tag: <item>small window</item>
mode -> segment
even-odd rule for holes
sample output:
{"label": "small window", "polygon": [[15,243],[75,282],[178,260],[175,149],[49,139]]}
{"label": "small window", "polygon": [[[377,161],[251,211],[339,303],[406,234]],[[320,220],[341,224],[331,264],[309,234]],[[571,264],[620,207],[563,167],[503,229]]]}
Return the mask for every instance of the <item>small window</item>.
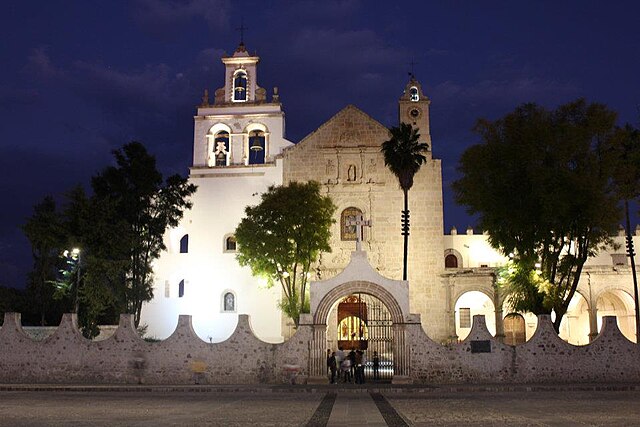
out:
{"label": "small window", "polygon": [[165,298],[169,298],[170,296],[170,283],[167,279],[165,282],[165,287],[164,291],[165,295]]}
{"label": "small window", "polygon": [[180,253],[188,253],[189,237],[189,236],[190,235],[186,234],[181,238],[180,243]]}
{"label": "small window", "polygon": [[235,312],[236,310],[236,306],[235,295],[231,292],[226,292],[223,296],[223,311],[226,312]]}
{"label": "small window", "polygon": [[181,298],[184,296],[185,286],[184,280],[182,280],[179,282],[178,289],[178,297]]}
{"label": "small window", "polygon": [[471,317],[470,308],[460,308],[459,311],[459,324],[460,328],[471,328]]}
{"label": "small window", "polygon": [[445,268],[458,268],[458,260],[455,254],[448,254],[445,258]]}
{"label": "small window", "polygon": [[349,207],[342,212],[341,217],[340,226],[341,224],[341,241],[355,241],[357,236],[356,231],[356,225],[347,225],[349,221],[354,221],[362,217],[362,212],[360,209],[353,207]]}
{"label": "small window", "polygon": [[241,71],[236,72],[233,81],[234,85],[233,92],[233,101],[238,102],[247,101],[247,75],[245,71],[239,70]]}
{"label": "small window", "polygon": [[225,238],[225,252],[236,252],[237,248],[237,243],[235,238],[236,237],[232,235]]}

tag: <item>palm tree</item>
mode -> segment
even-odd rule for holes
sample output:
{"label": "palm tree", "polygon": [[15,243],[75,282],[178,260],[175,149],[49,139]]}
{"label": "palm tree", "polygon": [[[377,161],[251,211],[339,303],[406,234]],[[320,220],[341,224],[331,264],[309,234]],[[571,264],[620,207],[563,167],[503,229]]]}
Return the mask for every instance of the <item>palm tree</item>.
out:
{"label": "palm tree", "polygon": [[383,153],[385,164],[398,179],[399,183],[404,195],[404,209],[402,212],[402,234],[404,237],[404,259],[403,280],[407,280],[407,264],[409,225],[408,192],[413,185],[415,175],[426,160],[424,153],[429,151],[428,144],[419,142],[420,136],[418,132],[418,128],[414,128],[409,124],[401,123],[399,127],[391,127],[389,130],[391,135],[390,139],[382,144],[381,152]]}

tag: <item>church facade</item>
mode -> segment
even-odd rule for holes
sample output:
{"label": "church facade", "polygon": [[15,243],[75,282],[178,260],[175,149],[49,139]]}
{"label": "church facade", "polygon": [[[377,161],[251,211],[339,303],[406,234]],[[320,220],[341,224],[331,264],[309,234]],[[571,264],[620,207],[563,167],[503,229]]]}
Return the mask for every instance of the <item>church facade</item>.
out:
{"label": "church facade", "polygon": [[[190,314],[195,332],[205,341],[222,342],[234,332],[240,314],[249,314],[253,332],[265,342],[280,342],[293,334],[292,324],[282,317],[277,305],[281,290],[267,287],[266,280],[251,276],[250,269],[240,267],[235,259],[236,245],[233,233],[248,205],[256,204],[267,187],[297,181],[317,181],[338,207],[332,231],[331,253],[323,253],[314,270],[312,289],[339,276],[352,261],[357,231],[348,221],[361,216],[371,221],[372,227],[362,227],[362,248],[371,271],[394,282],[398,289],[407,289],[407,313],[415,313],[427,335],[437,342],[463,340],[470,331],[473,315],[484,314],[489,331],[506,343],[517,344],[529,339],[536,328],[536,317],[510,312],[495,284],[495,269],[507,261],[488,245],[486,234],[443,232],[442,163],[429,152],[409,194],[411,227],[407,282],[396,284],[402,277],[402,237],[400,233],[400,214],[404,204],[396,177],[385,166],[380,146],[389,136],[387,128],[352,104],[344,108],[296,145],[284,138],[284,115],[276,87],[271,94],[257,84],[259,56],[251,55],[242,43],[231,56],[221,58],[225,66],[224,85],[215,91],[212,104],[207,91],[194,118],[193,160],[189,180],[199,187],[192,199],[194,208],[186,213],[180,225],[166,233],[167,250],[155,264],[154,298],[143,307],[141,324],[147,324],[147,335],[162,339],[174,332],[180,314]],[[620,328],[627,338],[635,340],[634,313],[630,270],[623,246],[589,261],[560,335],[571,343],[586,344],[597,335],[604,315],[617,315]],[[432,147],[429,118],[430,101],[418,81],[411,77],[398,101],[398,121],[418,126],[422,141]],[[363,296],[350,294],[348,285],[344,295],[337,295],[332,309],[327,313],[326,345],[336,348],[350,338],[354,307],[364,307]],[[369,335],[373,335],[373,314],[368,314]],[[370,309],[380,302],[367,299]],[[640,231],[636,231],[635,244],[640,244]]]}

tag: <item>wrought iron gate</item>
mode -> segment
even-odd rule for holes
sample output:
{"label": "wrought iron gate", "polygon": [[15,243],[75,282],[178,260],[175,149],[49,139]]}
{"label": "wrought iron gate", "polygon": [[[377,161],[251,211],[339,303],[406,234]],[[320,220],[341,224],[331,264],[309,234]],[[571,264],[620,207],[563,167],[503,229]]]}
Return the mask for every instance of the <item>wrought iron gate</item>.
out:
{"label": "wrought iron gate", "polygon": [[347,353],[352,350],[358,350],[363,351],[366,362],[364,372],[366,381],[377,382],[391,382],[393,375],[393,332],[391,316],[388,309],[379,299],[367,294],[358,293],[347,296],[338,304],[338,345]]}

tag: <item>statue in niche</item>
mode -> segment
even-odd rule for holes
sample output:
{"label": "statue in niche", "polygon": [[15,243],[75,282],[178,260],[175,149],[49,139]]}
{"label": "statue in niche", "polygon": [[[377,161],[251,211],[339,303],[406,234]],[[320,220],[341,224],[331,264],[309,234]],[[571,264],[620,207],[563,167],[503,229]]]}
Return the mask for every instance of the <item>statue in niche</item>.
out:
{"label": "statue in niche", "polygon": [[328,161],[327,159],[326,172],[326,173],[330,175],[334,170],[334,165],[333,161],[329,159]]}
{"label": "statue in niche", "polygon": [[224,299],[224,311],[235,311],[235,300],[234,295],[230,292],[229,292],[225,294]]}
{"label": "statue in niche", "polygon": [[219,141],[215,144],[217,145],[215,152],[214,150],[215,161],[215,165],[218,166],[226,166],[227,162],[227,156],[228,152],[226,148],[226,145],[224,141]]}
{"label": "statue in niche", "polygon": [[347,173],[347,181],[351,182],[355,182],[356,180],[356,166],[352,164],[350,165],[349,165]]}

